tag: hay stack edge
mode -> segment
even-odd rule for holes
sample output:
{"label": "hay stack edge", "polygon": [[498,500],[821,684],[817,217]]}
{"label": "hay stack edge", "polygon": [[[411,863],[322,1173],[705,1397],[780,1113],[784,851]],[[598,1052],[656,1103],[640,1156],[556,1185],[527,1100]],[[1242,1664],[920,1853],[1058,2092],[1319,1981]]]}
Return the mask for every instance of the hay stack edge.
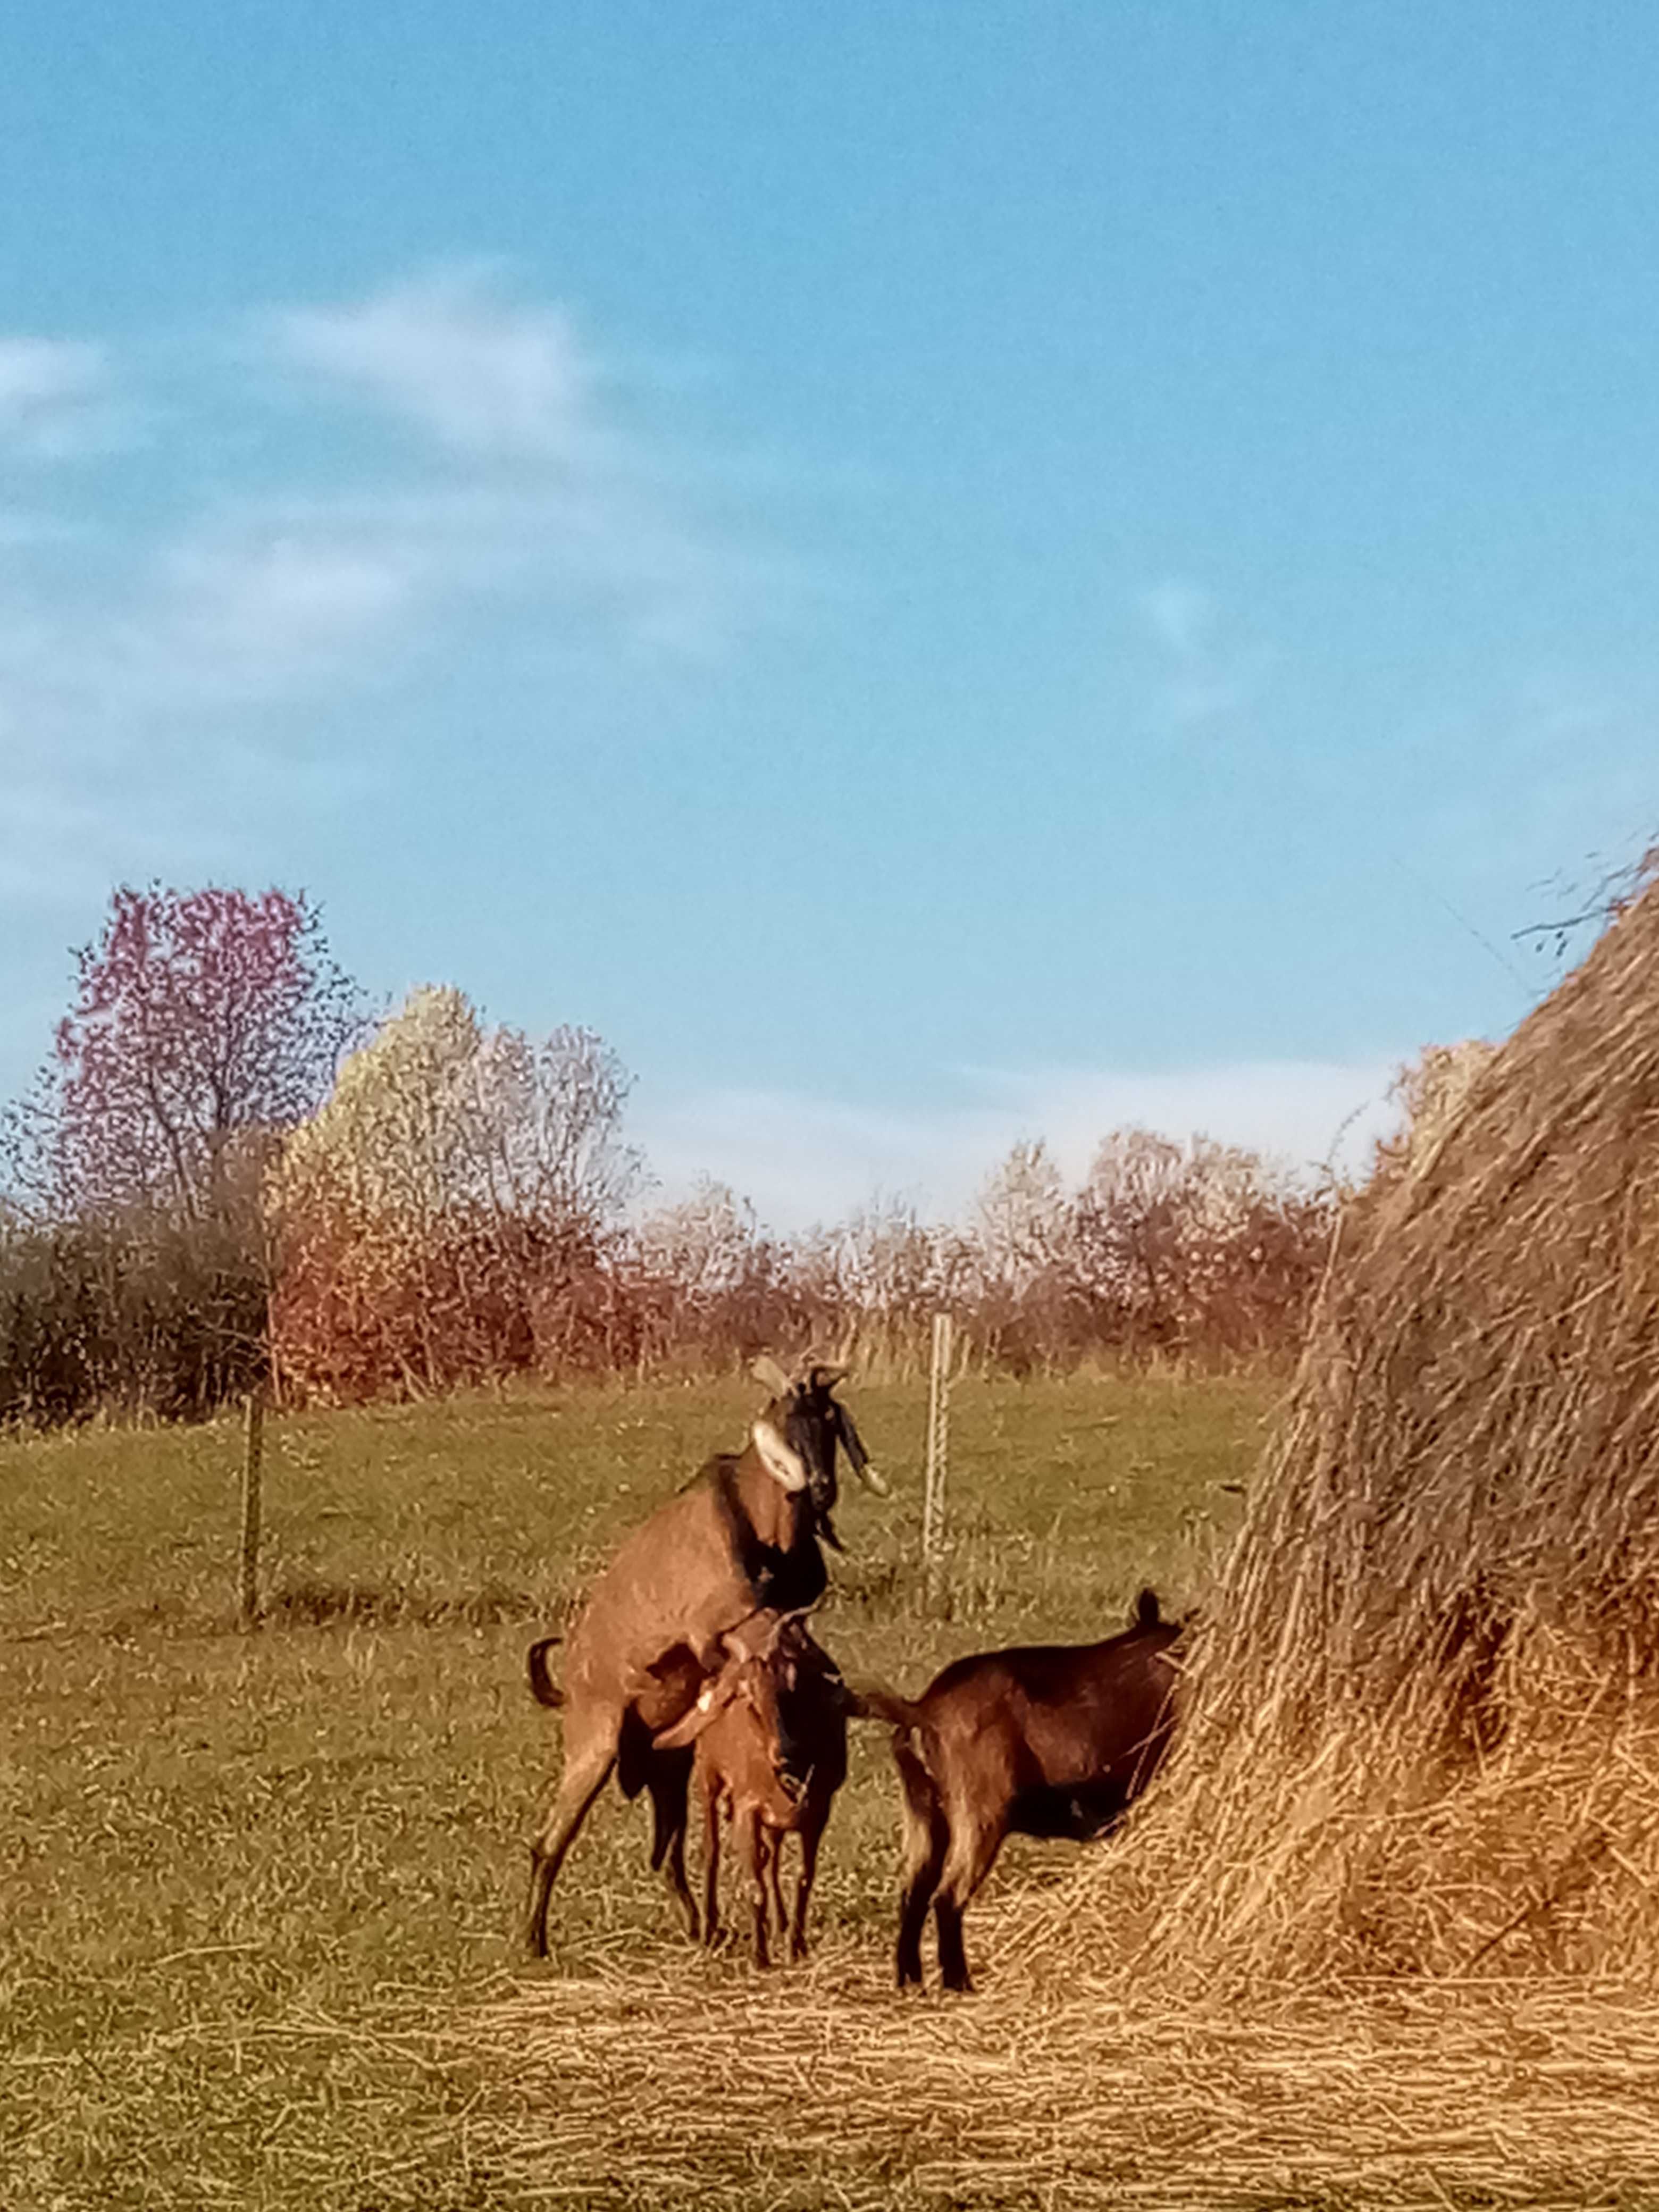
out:
{"label": "hay stack edge", "polygon": [[1647,887],[1615,917],[1583,962],[1365,1190],[1343,1221],[1302,1367],[1194,1650],[1191,1720],[1180,1753],[1124,1844],[1082,1871],[1065,1908],[1102,1966],[1136,1956],[1142,1970],[1217,1981],[1429,1973],[1650,1975],[1659,1966],[1659,888]]}

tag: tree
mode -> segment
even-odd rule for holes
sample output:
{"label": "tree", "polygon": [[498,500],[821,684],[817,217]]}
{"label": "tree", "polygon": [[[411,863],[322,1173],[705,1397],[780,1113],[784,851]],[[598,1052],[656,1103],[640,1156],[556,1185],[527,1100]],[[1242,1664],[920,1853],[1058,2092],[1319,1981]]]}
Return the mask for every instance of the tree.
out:
{"label": "tree", "polygon": [[483,1038],[476,1013],[462,993],[451,988],[422,987],[346,1060],[326,1101],[294,1131],[284,1147],[277,1183],[284,1209],[345,1208],[359,1224],[396,1224],[407,1233],[427,1231],[465,1194],[475,1179],[477,1145],[470,1109],[474,1070]]}
{"label": "tree", "polygon": [[428,1233],[439,1224],[511,1219],[598,1238],[620,1214],[640,1177],[640,1160],[619,1137],[629,1079],[614,1052],[591,1031],[563,1026],[538,1041],[507,1027],[485,1029],[465,994],[452,987],[422,987],[347,1060],[326,1103],[294,1133],[285,1148],[280,1182],[288,1192],[320,1191],[332,1205],[346,1204],[360,1221]]}
{"label": "tree", "polygon": [[1025,1290],[1054,1265],[1066,1243],[1067,1200],[1060,1169],[1043,1141],[1017,1142],[988,1178],[977,1199],[975,1209],[978,1237],[988,1275],[1017,1294]]}
{"label": "tree", "polygon": [[673,1285],[677,1292],[697,1311],[744,1287],[755,1270],[762,1236],[753,1205],[723,1182],[704,1176],[689,1197],[672,1206],[656,1209],[641,1222],[633,1241],[639,1257],[650,1273]]}
{"label": "tree", "polygon": [[193,1220],[220,1208],[235,1159],[301,1121],[329,1091],[341,1059],[362,1027],[359,992],[328,953],[318,908],[302,894],[211,887],[186,892],[156,886],[118,889],[99,938],[77,953],[75,1001],[57,1030],[53,1056],[29,1100],[9,1115],[6,1146],[15,1179],[37,1202],[62,1215],[87,1215],[145,1203]]}
{"label": "tree", "polygon": [[272,1322],[277,1364],[285,1379],[303,1389],[337,1397],[367,1397],[390,1388],[436,1389],[537,1367],[548,1373],[602,1362],[617,1334],[611,1256],[640,1164],[619,1133],[629,1080],[614,1053],[590,1031],[564,1027],[538,1041],[508,1028],[487,1029],[463,993],[447,987],[419,988],[344,1065],[330,1098],[289,1138],[266,1188],[280,1225],[281,1273]]}

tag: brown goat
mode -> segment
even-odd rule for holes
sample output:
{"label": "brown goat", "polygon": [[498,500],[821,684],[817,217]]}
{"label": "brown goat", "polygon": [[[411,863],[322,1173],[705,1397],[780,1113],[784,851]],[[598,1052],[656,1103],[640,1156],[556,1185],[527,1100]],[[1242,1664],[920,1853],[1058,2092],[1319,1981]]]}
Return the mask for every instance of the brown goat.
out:
{"label": "brown goat", "polygon": [[915,1702],[875,1688],[853,1692],[854,1711],[895,1723],[894,1749],[904,1793],[904,1870],[896,1966],[900,1987],[921,1983],[921,1938],[930,1902],[934,1909],[942,1980],[953,1991],[972,1989],[963,1941],[963,1916],[1010,1832],[1088,1841],[1109,1833],[1151,1778],[1165,1751],[1175,1723],[1178,1666],[1170,1654],[1182,1627],[1162,1619],[1156,1594],[1146,1589],[1129,1631],[1091,1645],[1017,1648],[966,1656],[946,1667]]}
{"label": "brown goat", "polygon": [[[798,1614],[778,1616],[769,1636],[751,1655],[735,1659],[704,1688],[691,1712],[655,1738],[663,1756],[695,1743],[694,1786],[703,1809],[705,1846],[704,1942],[713,1946],[720,1932],[718,1896],[721,1821],[727,1817],[744,1847],[752,1886],[754,1942],[757,1966],[769,1966],[769,1922],[775,1917],[780,1941],[787,1929],[791,1960],[806,1956],[805,1923],[822,1838],[835,1796],[846,1778],[848,1692],[835,1664],[808,1632]],[[787,1920],[780,1885],[783,1841],[790,1833],[799,1837],[801,1856],[792,1917]]]}
{"label": "brown goat", "polygon": [[[677,1790],[683,1802],[690,1762],[665,1765],[651,1739],[691,1708],[702,1681],[748,1650],[741,1626],[764,1607],[787,1611],[811,1605],[828,1583],[819,1538],[837,1543],[830,1516],[836,1500],[836,1455],[839,1447],[872,1488],[881,1489],[849,1414],[831,1395],[844,1370],[814,1364],[793,1380],[768,1359],[755,1370],[773,1393],[741,1454],[719,1456],[629,1538],[597,1584],[568,1638],[562,1698],[565,1715],[563,1774],[554,1807],[532,1846],[532,1878],[525,1935],[532,1953],[544,1956],[550,1890],[586,1814],[615,1768],[628,1796],[648,1788],[657,1814],[653,1864],[667,1857],[670,1884],[692,1914],[671,1820]],[[531,1686],[546,1704],[545,1640],[532,1652]]]}

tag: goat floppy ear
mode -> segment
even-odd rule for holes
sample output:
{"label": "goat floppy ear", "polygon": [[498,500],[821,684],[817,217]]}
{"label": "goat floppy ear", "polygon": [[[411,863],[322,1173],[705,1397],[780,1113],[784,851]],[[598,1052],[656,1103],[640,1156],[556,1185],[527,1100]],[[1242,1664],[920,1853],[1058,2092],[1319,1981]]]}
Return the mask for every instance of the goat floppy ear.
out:
{"label": "goat floppy ear", "polygon": [[679,1721],[656,1733],[652,1741],[656,1749],[677,1749],[690,1746],[732,1702],[738,1690],[735,1668],[728,1670],[706,1683],[696,1704]]}
{"label": "goat floppy ear", "polygon": [[754,1422],[750,1436],[767,1473],[787,1492],[799,1492],[806,1487],[809,1477],[804,1462],[772,1422],[763,1417]]}

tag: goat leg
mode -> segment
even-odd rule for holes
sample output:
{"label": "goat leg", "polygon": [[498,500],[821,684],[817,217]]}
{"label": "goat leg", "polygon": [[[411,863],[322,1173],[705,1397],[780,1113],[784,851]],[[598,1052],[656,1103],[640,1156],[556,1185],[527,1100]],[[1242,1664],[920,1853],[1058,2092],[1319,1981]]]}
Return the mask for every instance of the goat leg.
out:
{"label": "goat leg", "polygon": [[770,1965],[768,1936],[769,1906],[767,1882],[767,1853],[769,1838],[762,1822],[758,1808],[745,1808],[744,1819],[746,1850],[750,1871],[753,1908],[753,1927],[757,1966],[764,1970]]}
{"label": "goat leg", "polygon": [[921,1985],[923,1978],[921,1949],[921,1936],[945,1858],[950,1834],[934,1784],[923,1765],[901,1737],[896,1741],[895,1751],[903,1790],[903,1867],[899,1930],[896,1950],[896,1978],[899,1988]]}
{"label": "goat leg", "polygon": [[793,1962],[804,1960],[807,1954],[805,1928],[809,1902],[814,1881],[822,1826],[820,1822],[809,1818],[799,1828],[800,1863],[795,1893],[793,1922],[790,1933],[790,1955]]}
{"label": "goat leg", "polygon": [[934,1902],[941,1975],[946,1990],[967,1993],[973,1990],[963,1941],[963,1917],[967,1905],[988,1875],[999,1852],[1006,1832],[1000,1822],[987,1819],[965,1802],[953,1803],[949,1818],[951,1839]]}
{"label": "goat leg", "polygon": [[705,1776],[703,1781],[705,1893],[702,1941],[707,1948],[714,1948],[720,1934],[718,1890],[721,1819],[720,1793]]}
{"label": "goat leg", "polygon": [[972,1993],[973,1984],[967,1964],[963,1937],[963,1907],[941,1892],[933,1899],[941,1978],[945,1990],[963,1994]]}
{"label": "goat leg", "polygon": [[551,1888],[566,1856],[591,1807],[605,1786],[616,1761],[615,1736],[595,1741],[580,1759],[568,1762],[553,1810],[541,1832],[531,1844],[532,1877],[525,1929],[526,1945],[532,1956],[545,1957],[547,1949],[546,1921]]}
{"label": "goat leg", "polygon": [[688,1817],[689,1754],[655,1754],[647,1784],[653,1802],[653,1827],[652,1868],[663,1868],[668,1886],[683,1914],[690,1940],[696,1942],[702,1931],[699,1915],[688,1883],[685,1863],[685,1847]]}
{"label": "goat leg", "polygon": [[781,1892],[781,1878],[784,1838],[782,1832],[774,1831],[769,1832],[769,1845],[768,1855],[771,1922],[781,1943],[783,1940],[789,1926]]}

